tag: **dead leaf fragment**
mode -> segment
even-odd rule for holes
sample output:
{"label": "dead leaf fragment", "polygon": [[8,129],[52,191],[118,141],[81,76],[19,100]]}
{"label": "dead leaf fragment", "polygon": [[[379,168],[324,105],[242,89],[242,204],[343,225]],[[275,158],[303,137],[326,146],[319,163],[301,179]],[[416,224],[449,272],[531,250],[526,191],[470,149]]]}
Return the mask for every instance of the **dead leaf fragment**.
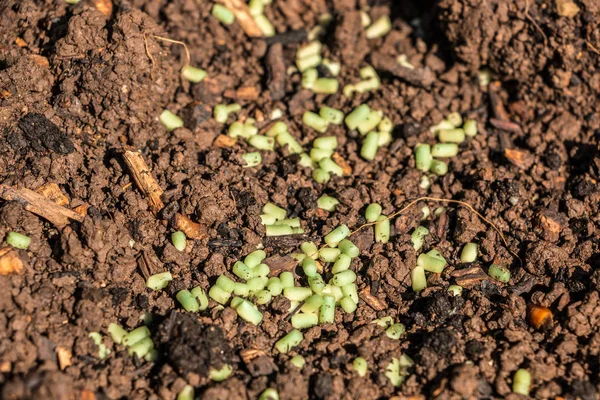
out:
{"label": "dead leaf fragment", "polygon": [[62,347],[57,347],[57,356],[60,369],[63,370],[67,367],[71,365],[72,365],[71,359],[72,357],[72,352]]}
{"label": "dead leaf fragment", "polygon": [[219,135],[213,142],[214,146],[221,148],[229,148],[233,146],[237,141],[237,139],[226,135]]}
{"label": "dead leaf fragment", "polygon": [[534,159],[533,155],[525,150],[511,149],[505,149],[505,157],[514,165],[519,168],[524,170],[529,169],[533,165]]}
{"label": "dead leaf fragment", "polygon": [[84,217],[87,215],[87,211],[89,207],[89,205],[87,204],[82,204],[82,205],[75,207],[73,211],[75,211],[75,212],[83,217]]}
{"label": "dead leaf fragment", "polygon": [[0,275],[4,276],[9,275],[18,275],[22,274],[24,267],[23,262],[19,256],[18,252],[11,247],[4,247],[0,249]]}
{"label": "dead leaf fragment", "polygon": [[580,12],[580,8],[571,0],[556,0],[556,5],[558,14],[562,17],[566,17],[571,18],[575,16]]}
{"label": "dead leaf fragment", "polygon": [[53,201],[57,204],[61,206],[65,206],[69,204],[69,200],[62,192],[59,187],[56,183],[50,182],[38,188],[36,192]]}

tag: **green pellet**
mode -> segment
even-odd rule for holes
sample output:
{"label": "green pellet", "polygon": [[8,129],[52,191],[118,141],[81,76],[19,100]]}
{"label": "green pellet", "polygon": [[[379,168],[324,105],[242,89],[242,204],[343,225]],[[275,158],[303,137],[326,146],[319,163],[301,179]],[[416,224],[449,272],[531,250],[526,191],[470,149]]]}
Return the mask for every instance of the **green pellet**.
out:
{"label": "green pellet", "polygon": [[235,310],[241,304],[245,301],[244,299],[238,296],[237,296],[233,298],[230,303],[230,307]]}
{"label": "green pellet", "polygon": [[421,226],[417,226],[411,235],[411,240],[413,244],[414,249],[418,251],[423,245],[424,243],[424,237],[428,235],[429,235],[429,230],[425,227]]}
{"label": "green pellet", "polygon": [[332,284],[327,284],[324,289],[322,293],[323,295],[327,295],[328,294],[334,296],[336,302],[339,302],[344,296],[342,288],[339,287]]}
{"label": "green pellet", "polygon": [[463,124],[463,120],[461,115],[457,112],[453,112],[447,116],[446,120],[450,122],[454,127],[458,127],[462,125]]}
{"label": "green pellet", "polygon": [[189,290],[181,290],[176,294],[176,298],[187,312],[197,312],[199,309],[199,305],[197,301],[194,297]]}
{"label": "green pellet", "polygon": [[315,274],[315,275],[308,277],[308,280],[309,286],[313,292],[318,294],[322,293],[325,287],[325,282],[320,274]]}
{"label": "green pellet", "polygon": [[374,131],[368,133],[363,141],[363,145],[362,145],[360,153],[361,157],[365,159],[370,161],[374,160],[375,156],[376,156],[379,145],[379,133]]}
{"label": "green pellet", "polygon": [[127,334],[122,338],[122,344],[125,346],[131,346],[144,339],[149,337],[151,333],[149,329],[145,326],[141,326],[133,330]]}
{"label": "green pellet", "polygon": [[221,275],[217,278],[216,283],[216,285],[228,293],[232,293],[234,289],[235,285],[235,282],[226,276],[225,275]]}
{"label": "green pellet", "polygon": [[357,257],[360,253],[360,249],[349,240],[348,239],[344,239],[339,243],[338,247],[342,253],[352,258],[353,258]]}
{"label": "green pellet", "polygon": [[339,201],[333,197],[325,195],[322,195],[317,201],[317,207],[331,212],[335,211],[336,207],[339,203]]}
{"label": "green pellet", "polygon": [[266,304],[271,301],[272,297],[270,291],[264,289],[256,293],[255,298],[256,303],[260,305]]}
{"label": "green pellet", "polygon": [[223,104],[219,104],[214,107],[213,111],[213,115],[216,122],[222,124],[226,123],[228,118],[228,114],[227,106]]}
{"label": "green pellet", "polygon": [[267,277],[270,272],[270,268],[267,264],[263,263],[262,263],[253,268],[252,274],[253,272],[253,278],[258,277]]}
{"label": "green pellet", "polygon": [[128,349],[128,354],[131,356],[136,355],[141,360],[148,352],[154,348],[154,344],[150,337],[146,337],[132,345]]}
{"label": "green pellet", "polygon": [[153,348],[144,356],[144,359],[148,362],[154,362],[158,359],[159,355],[158,350],[157,350]]}
{"label": "green pellet", "polygon": [[383,15],[369,26],[365,31],[365,35],[368,39],[372,39],[384,36],[390,31],[392,26],[389,16]]}
{"label": "green pellet", "polygon": [[344,297],[349,297],[357,304],[358,304],[359,298],[356,285],[355,283],[350,283],[343,286],[342,287],[342,292]]}
{"label": "green pellet", "polygon": [[[258,129],[254,124],[253,126],[253,122],[248,122],[251,120],[247,120],[245,124],[244,122],[242,137],[249,139],[258,133]],[[261,136],[261,138],[257,140],[260,142],[259,145],[262,144],[266,146],[267,146],[273,141],[269,140],[265,141]],[[269,138],[267,139],[271,139],[273,138]],[[273,144],[274,146],[274,141]]]}
{"label": "green pellet", "polygon": [[247,285],[248,285],[251,292],[257,292],[264,289],[266,286],[268,282],[268,278],[266,277],[253,277],[247,281]]}
{"label": "green pellet", "polygon": [[326,235],[324,239],[328,246],[333,247],[337,246],[341,240],[345,239],[349,235],[350,231],[348,227],[344,223],[338,227],[330,232],[330,233]]}
{"label": "green pellet", "polygon": [[300,310],[304,313],[311,314],[311,313],[315,313],[320,308],[324,301],[322,296],[318,294],[313,294],[312,296],[307,299],[303,305]]}
{"label": "green pellet", "polygon": [[272,137],[276,137],[280,134],[286,132],[287,132],[288,128],[286,124],[285,123],[281,121],[277,121],[277,122],[273,124],[273,126],[266,131],[265,136]]}
{"label": "green pellet", "polygon": [[401,374],[401,368],[399,360],[393,356],[392,361],[391,361],[386,368],[384,375],[389,379],[391,384],[395,387],[399,386],[405,381],[405,376]]}
{"label": "green pellet", "polygon": [[393,129],[393,124],[391,120],[387,117],[384,117],[380,122],[377,127],[380,132],[391,132]]}
{"label": "green pellet", "polygon": [[267,284],[267,288],[271,294],[273,296],[277,296],[281,294],[283,290],[283,287],[279,278],[275,277],[269,278]]}
{"label": "green pellet", "polygon": [[356,280],[356,274],[351,270],[344,270],[334,275],[332,279],[332,282],[335,286],[342,287],[345,285],[352,283]]}
{"label": "green pellet", "polygon": [[322,158],[319,162],[319,166],[322,170],[326,171],[331,174],[338,176],[343,176],[343,168],[334,162],[331,158],[327,157],[326,158]]}
{"label": "green pellet", "polygon": [[471,263],[476,261],[478,254],[478,245],[475,243],[470,242],[472,243],[468,243],[464,246],[460,256],[460,259],[462,263]]}
{"label": "green pellet", "polygon": [[345,312],[348,313],[352,313],[356,310],[357,306],[357,305],[351,297],[348,296],[344,296],[340,301],[340,305]]}
{"label": "green pellet", "polygon": [[197,83],[201,81],[207,76],[207,72],[205,70],[188,65],[187,65],[182,68],[181,73],[182,77],[187,80],[194,83]]}
{"label": "green pellet", "polygon": [[302,121],[306,125],[321,133],[325,133],[328,127],[328,121],[322,118],[318,114],[308,111],[303,114]]}
{"label": "green pellet", "polygon": [[492,278],[500,282],[504,283],[508,283],[510,279],[511,274],[507,267],[500,265],[496,264],[492,264],[489,268],[488,271],[488,275]]}
{"label": "green pellet", "polygon": [[[343,112],[337,109],[326,106],[322,106],[320,109],[319,114],[322,118],[330,123],[337,125],[341,124],[343,122],[344,116]],[[337,140],[336,145],[337,147]]]}
{"label": "green pellet", "polygon": [[427,144],[418,144],[415,148],[415,165],[417,169],[426,172],[430,169],[433,159],[431,153],[431,146]]}
{"label": "green pellet", "polygon": [[330,295],[323,295],[323,303],[319,310],[319,321],[321,324],[328,323],[333,323],[335,315],[335,306],[336,300],[334,296]]}
{"label": "green pellet", "polygon": [[430,185],[431,187],[431,182],[428,176],[424,175],[423,175],[420,180],[419,187],[420,187],[425,190],[429,189]]}
{"label": "green pellet", "polygon": [[378,76],[376,71],[372,66],[368,65],[359,70],[359,74],[362,79],[368,79],[377,78],[378,80]]}
{"label": "green pellet", "polygon": [[379,132],[378,133],[378,146],[380,147],[388,145],[392,140],[392,136],[390,132],[386,131],[381,131]]}
{"label": "green pellet", "polygon": [[265,251],[261,250],[255,250],[247,255],[244,260],[244,264],[249,268],[253,268],[257,266],[266,258],[266,254]]}
{"label": "green pellet", "polygon": [[357,129],[363,136],[369,132],[374,130],[378,125],[381,121],[383,117],[383,112],[376,110],[372,110],[374,111],[370,111],[366,118],[359,122]]}
{"label": "green pellet", "polygon": [[310,156],[312,160],[316,163],[318,163],[321,159],[332,156],[334,151],[333,149],[325,149],[321,148],[313,147],[310,152]]}
{"label": "green pellet", "polygon": [[359,93],[364,93],[377,90],[381,85],[381,81],[377,78],[373,78],[373,79],[364,80],[357,83],[353,85],[353,90]]}
{"label": "green pellet", "polygon": [[365,212],[365,219],[369,222],[374,222],[378,220],[382,209],[380,205],[376,203],[371,203],[367,208]]}
{"label": "green pellet", "polygon": [[513,382],[512,389],[513,393],[517,393],[525,396],[529,396],[529,394],[531,383],[531,375],[528,370],[524,369],[518,369],[515,373],[513,377]]}
{"label": "green pellet", "polygon": [[448,130],[442,130],[438,132],[438,136],[439,140],[443,143],[460,143],[464,142],[465,138],[465,133],[463,129],[459,128]]}
{"label": "green pellet", "polygon": [[323,184],[329,181],[330,179],[330,173],[320,168],[317,168],[313,170],[312,174],[312,178],[318,183]]}
{"label": "green pellet", "polygon": [[265,3],[261,0],[250,0],[248,4],[248,10],[249,8],[250,15],[255,16],[263,14],[264,8]]}
{"label": "green pellet", "polygon": [[349,269],[352,260],[349,256],[344,254],[340,254],[334,264],[331,270],[332,273],[335,274]]}
{"label": "green pellet", "polygon": [[437,143],[432,146],[431,151],[431,157],[447,158],[456,156],[458,153],[458,145],[455,143]]}
{"label": "green pellet", "polygon": [[323,248],[319,250],[319,259],[324,262],[335,262],[341,253],[340,249],[334,248]]}
{"label": "green pellet", "polygon": [[235,122],[229,126],[228,133],[229,136],[234,138],[241,137],[245,137],[244,130],[244,125],[239,122]]}
{"label": "green pellet", "polygon": [[258,135],[253,135],[248,139],[248,143],[252,146],[260,150],[271,151],[275,150],[274,149],[275,140],[272,138],[266,136]]}
{"label": "green pellet", "polygon": [[301,369],[304,367],[305,363],[305,358],[300,355],[295,355],[290,359],[290,363],[294,366],[299,369]]}
{"label": "green pellet", "polygon": [[244,299],[236,308],[236,312],[241,318],[250,323],[254,325],[259,325],[262,320],[263,316],[261,312],[250,302]]}
{"label": "green pellet", "polygon": [[393,340],[398,340],[405,332],[405,327],[404,325],[400,323],[396,323],[387,328],[385,332],[387,337]]}
{"label": "green pellet", "polygon": [[315,163],[307,153],[301,153],[300,155],[300,159],[298,163],[301,166],[307,168],[316,168],[316,164]]}
{"label": "green pellet", "polygon": [[199,304],[199,310],[202,311],[207,309],[209,303],[208,298],[204,290],[199,286],[197,286],[190,291],[193,296],[198,300]]}
{"label": "green pellet", "polygon": [[283,294],[288,300],[295,301],[304,301],[312,295],[312,291],[310,288],[302,287],[287,287],[283,289]]}
{"label": "green pellet", "polygon": [[469,119],[464,122],[463,128],[466,136],[471,137],[473,137],[477,135],[478,131],[477,124],[476,120],[470,119]]}
{"label": "green pellet", "polygon": [[26,250],[29,246],[31,241],[30,237],[13,231],[12,231],[7,234],[5,239],[6,243],[15,248]]}
{"label": "green pellet", "polygon": [[239,278],[245,280],[247,280],[253,277],[253,274],[251,268],[247,266],[247,265],[240,261],[237,261],[234,265],[231,272]]}
{"label": "green pellet", "polygon": [[318,324],[318,314],[308,314],[298,313],[292,316],[291,321],[292,326],[296,329],[304,329],[309,328]]}
{"label": "green pellet", "polygon": [[307,89],[312,89],[314,85],[318,78],[318,72],[316,68],[307,68],[302,74],[301,87]]}
{"label": "green pellet", "polygon": [[433,126],[429,129],[431,133],[436,133],[440,131],[440,130],[449,129],[453,129],[457,127],[451,122],[447,120],[442,120],[441,122],[436,125]]}
{"label": "green pellet", "polygon": [[281,284],[284,289],[286,288],[290,288],[294,287],[294,276],[293,272],[285,271],[281,273],[279,277]]}
{"label": "green pellet", "polygon": [[224,6],[220,4],[214,4],[212,10],[212,15],[218,19],[222,24],[229,25],[233,23],[235,19],[235,16],[233,12]]}
{"label": "green pellet", "polygon": [[347,84],[343,87],[342,92],[342,94],[346,97],[350,97],[356,92],[356,88],[354,84]]}
{"label": "green pellet", "polygon": [[318,273],[317,272],[317,266],[315,260],[309,257],[308,257],[303,260],[302,265],[303,270],[304,274],[308,277],[313,276]]}
{"label": "green pellet", "polygon": [[420,254],[417,260],[417,265],[422,267],[426,271],[434,273],[441,273],[446,265],[446,261],[442,258],[443,259],[439,259],[431,256],[427,254]]}
{"label": "green pellet", "polygon": [[127,334],[127,332],[119,325],[115,323],[110,323],[107,330],[111,337],[113,341],[117,344],[121,344],[123,339]]}
{"label": "green pellet", "polygon": [[298,142],[289,132],[284,132],[279,134],[276,138],[277,143],[282,147],[284,147],[287,145],[290,154],[299,154],[303,152],[303,148]]}
{"label": "green pellet", "polygon": [[284,354],[290,351],[293,347],[297,346],[302,342],[303,338],[303,334],[298,330],[294,329],[285,336],[275,343],[275,347],[280,353]]}
{"label": "green pellet", "polygon": [[270,237],[273,236],[281,236],[294,234],[294,232],[293,228],[287,225],[267,225],[269,226],[265,226],[266,236]]}
{"label": "green pellet", "polygon": [[384,215],[380,215],[377,220],[375,227],[375,241],[379,243],[386,243],[389,241],[391,233],[390,232],[391,229],[390,224],[390,219]]}
{"label": "green pellet", "polygon": [[244,154],[241,156],[245,163],[246,163],[245,168],[249,168],[254,167],[260,165],[262,161],[262,157],[260,153],[256,152],[251,152]]}
{"label": "green pellet", "polygon": [[209,370],[209,378],[215,382],[219,382],[223,381],[229,377],[232,373],[233,369],[231,365],[225,364],[222,368],[217,370],[213,367],[212,366]]}
{"label": "green pellet", "polygon": [[460,296],[461,296],[463,288],[461,286],[457,285],[450,285],[447,289],[447,291],[455,297]]}
{"label": "green pellet", "polygon": [[422,209],[423,216],[421,218],[422,221],[427,220],[429,217],[431,212],[429,207],[428,206],[424,206]]}
{"label": "green pellet", "polygon": [[254,19],[257,25],[265,37],[270,37],[274,36],[276,32],[274,27],[270,21],[265,15],[261,14],[254,16]]}
{"label": "green pellet", "polygon": [[232,292],[228,292],[224,290],[218,286],[212,286],[208,292],[208,296],[219,304],[224,305],[229,301]]}
{"label": "green pellet", "polygon": [[[326,58],[322,60],[322,65],[326,67],[329,71],[332,76],[337,77],[339,74],[341,70],[341,65],[339,62],[335,62],[329,59]],[[342,117],[343,119],[343,114]]]}
{"label": "green pellet", "polygon": [[147,287],[156,291],[164,289],[173,278],[170,272],[165,272],[152,275],[147,278],[146,285]]}
{"label": "green pellet", "polygon": [[338,146],[338,142],[336,137],[334,136],[321,136],[323,137],[316,138],[313,143],[313,146],[317,148],[332,151]]}
{"label": "green pellet", "polygon": [[263,213],[266,214],[272,215],[276,220],[283,219],[286,217],[287,211],[284,209],[275,205],[275,204],[268,202],[270,203],[266,203],[262,210]]}
{"label": "green pellet", "polygon": [[394,322],[393,318],[390,316],[386,316],[379,319],[374,320],[371,322],[383,328],[386,328],[392,325]]}
{"label": "green pellet", "polygon": [[369,105],[363,104],[356,108],[349,114],[346,116],[344,121],[349,129],[353,130],[357,129],[359,124],[369,116],[370,110]]}
{"label": "green pellet", "polygon": [[358,357],[354,359],[353,364],[353,368],[360,377],[362,377],[366,376],[368,370],[368,366],[367,362],[364,358],[360,357]]}
{"label": "green pellet", "polygon": [[246,283],[236,282],[235,285],[233,293],[235,296],[244,297],[248,297],[250,293],[250,288]]}
{"label": "green pellet", "polygon": [[180,128],[184,126],[183,120],[169,110],[164,110],[159,117],[160,122],[164,125],[167,131],[172,131],[176,129]]}
{"label": "green pellet", "polygon": [[297,59],[296,60],[296,65],[298,69],[298,71],[303,72],[311,68],[315,68],[321,63],[322,59],[322,57],[318,54],[314,54],[303,58]]}
{"label": "green pellet", "polygon": [[411,272],[411,277],[412,287],[413,291],[418,292],[426,288],[427,285],[425,273],[424,269],[420,266],[416,266]]}
{"label": "green pellet", "polygon": [[258,399],[259,400],[279,400],[279,396],[277,391],[273,388],[269,388],[264,391],[261,394]]}
{"label": "green pellet", "polygon": [[303,242],[300,247],[303,253],[307,256],[311,258],[316,259],[318,258],[318,249],[316,245],[312,242]]}
{"label": "green pellet", "polygon": [[178,394],[176,400],[194,400],[194,388],[190,385],[186,385]]}
{"label": "green pellet", "polygon": [[186,237],[184,233],[180,231],[179,231],[172,233],[171,238],[173,246],[179,251],[184,251],[186,247]]}
{"label": "green pellet", "polygon": [[314,41],[302,47],[300,47],[297,51],[296,56],[298,59],[303,58],[317,54],[320,54],[322,47],[322,43],[318,41]]}
{"label": "green pellet", "polygon": [[319,94],[335,94],[339,89],[339,83],[337,79],[331,78],[317,78],[312,86],[312,92]]}

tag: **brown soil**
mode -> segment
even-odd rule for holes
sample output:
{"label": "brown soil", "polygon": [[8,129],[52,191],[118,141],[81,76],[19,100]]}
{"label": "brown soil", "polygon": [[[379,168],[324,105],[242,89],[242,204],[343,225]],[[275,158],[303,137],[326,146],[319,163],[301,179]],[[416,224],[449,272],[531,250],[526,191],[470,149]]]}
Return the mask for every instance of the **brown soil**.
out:
{"label": "brown soil", "polygon": [[[527,368],[533,376],[531,396],[540,399],[597,399],[600,392],[600,27],[600,6],[597,0],[574,0],[579,9],[575,16],[565,15],[563,1],[445,0],[419,2],[348,0],[275,1],[264,11],[279,33],[272,39],[248,38],[238,23],[224,27],[210,13],[213,2],[197,0],[115,0],[108,16],[98,9],[111,1],[81,0],[77,6],[50,0],[0,2],[0,185],[38,189],[49,183],[57,184],[71,210],[87,210],[83,219],[60,228],[26,210],[22,201],[0,201],[0,239],[13,230],[31,236],[30,249],[18,251],[23,272],[0,277],[0,397],[4,399],[173,399],[186,383],[194,385],[201,399],[254,399],[269,386],[278,389],[281,399],[520,398],[511,393],[512,377],[517,368]],[[420,211],[414,207],[394,220],[389,244],[376,244],[368,228],[353,237],[362,254],[354,263],[359,291],[369,290],[383,308],[361,301],[355,314],[336,313],[336,323],[308,329],[296,352],[307,360],[301,372],[273,349],[274,342],[291,329],[285,301],[279,299],[262,308],[265,321],[258,327],[242,322],[229,307],[186,315],[175,300],[176,291],[198,285],[207,288],[236,261],[263,242],[269,256],[286,255],[308,237],[318,241],[340,222],[357,229],[370,202],[380,202],[388,215],[426,192],[421,188],[411,149],[418,143],[433,140],[427,128],[454,110],[478,121],[480,134],[461,145],[460,156],[450,161],[450,173],[433,181],[428,195],[466,201],[497,225],[523,264],[504,247],[498,234],[466,209],[450,205],[440,218],[430,218],[425,249],[436,247],[447,256],[450,266],[417,296],[410,288],[409,272],[417,260],[408,233],[419,224]],[[308,149],[316,134],[301,123],[302,113],[325,104],[348,112],[363,101],[385,112],[396,125],[393,142],[370,163],[359,158],[360,141],[343,127],[332,127],[352,174],[320,186],[283,150],[264,154],[260,169],[243,169],[244,142],[227,148],[212,143],[227,128],[212,119],[212,106],[234,100],[242,105],[241,118],[257,116],[260,129],[268,127],[271,110],[281,108],[292,133]],[[294,63],[296,48],[324,12],[335,15],[324,42],[326,56],[342,62],[341,83],[355,82],[365,62],[374,64],[382,79],[382,90],[354,97],[314,95],[283,70]],[[109,322],[118,322],[128,330],[138,326],[143,313],[153,313],[150,329],[161,356],[155,364],[135,359],[105,335]],[[163,191],[164,210],[155,216],[130,176],[121,154],[128,148],[140,149]],[[267,238],[258,216],[266,201],[273,201],[304,221],[305,237]],[[207,236],[189,243],[185,252],[178,252],[168,240],[177,212],[203,225]],[[394,29],[382,39],[366,40],[357,11],[369,4],[371,17],[391,14]],[[395,389],[383,374],[390,359],[406,353],[416,362],[403,386]],[[186,60],[183,47],[156,39],[155,34],[187,43],[192,64],[208,70],[208,78],[196,85],[182,80],[178,72]],[[388,314],[406,324],[408,334],[398,341],[390,340],[369,322]],[[550,308],[554,320],[537,331],[528,322],[527,309],[534,304]],[[145,275],[168,270],[175,276],[165,291],[153,292],[145,287]],[[460,265],[460,248],[473,239],[481,244],[481,265]],[[166,108],[184,117],[185,127],[168,134],[156,117]],[[498,284],[483,273],[492,261],[511,266],[510,284]],[[208,381],[207,369],[233,364],[234,374],[222,384]],[[326,192],[342,202],[334,213],[318,211],[315,200]],[[112,354],[102,361],[88,332],[99,331]],[[349,366],[358,354],[368,360],[370,373],[360,379]],[[477,70],[489,67],[495,80],[488,88],[478,85]],[[403,53],[416,68],[409,73],[388,61]],[[449,297],[445,287],[459,281],[465,288],[461,297]]]}

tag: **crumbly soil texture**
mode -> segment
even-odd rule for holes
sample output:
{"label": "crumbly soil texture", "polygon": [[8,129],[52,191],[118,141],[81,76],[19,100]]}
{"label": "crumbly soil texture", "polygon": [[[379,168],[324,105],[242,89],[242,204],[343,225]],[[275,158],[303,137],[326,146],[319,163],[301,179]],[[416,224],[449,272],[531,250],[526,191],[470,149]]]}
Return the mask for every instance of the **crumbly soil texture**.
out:
{"label": "crumbly soil texture", "polygon": [[[0,188],[26,188],[44,194],[82,216],[60,227],[35,213],[23,200],[0,198],[0,240],[11,230],[30,236],[29,249],[0,253],[22,268],[3,268],[0,278],[0,399],[172,399],[189,383],[198,399],[256,399],[267,387],[276,389],[281,399],[402,399],[525,398],[512,392],[513,374],[521,367],[532,373],[531,398],[596,400],[600,392],[600,5],[597,0],[399,0],[275,0],[263,11],[277,30],[272,38],[248,37],[238,22],[225,26],[211,15],[212,0],[81,0],[75,5],[62,0],[4,0],[0,6]],[[352,264],[361,298],[354,314],[336,310],[335,323],[304,329],[304,340],[288,354],[278,354],[273,344],[291,330],[289,302],[280,297],[260,307],[264,320],[258,327],[241,320],[233,309],[211,302],[206,312],[186,313],[174,297],[179,290],[213,285],[219,275],[231,276],[232,264],[262,244],[273,268],[295,271],[297,284],[306,284],[302,273],[285,257],[307,239],[323,245],[323,236],[342,223],[354,230],[363,224],[366,205],[377,201],[387,216],[422,195],[467,202],[496,226],[498,232],[463,206],[424,200],[392,220],[390,242],[376,244],[372,228],[363,229],[351,238],[362,251]],[[308,152],[317,133],[302,123],[302,113],[328,105],[348,113],[361,102],[384,112],[394,123],[392,143],[380,148],[373,162],[360,158],[361,136],[343,126],[330,125],[327,135],[336,135],[348,174],[318,185],[285,147],[263,153],[259,167],[244,168],[243,153],[255,150],[242,140],[234,144],[218,139],[236,119],[254,118],[261,133],[270,128],[272,111],[279,108],[290,132]],[[298,48],[326,12],[333,17],[323,37],[323,56],[341,63],[340,84],[358,82],[360,68],[373,64],[381,79],[380,90],[351,96],[318,94],[302,89],[300,75],[290,70]],[[429,128],[453,112],[477,121],[479,134],[463,142],[446,175],[432,178],[426,190],[412,155],[416,143],[435,143]],[[417,257],[409,235],[419,224],[429,227],[423,250],[438,249],[449,262],[443,273],[428,275],[428,288],[414,294],[409,276]],[[111,340],[106,328],[113,321],[128,330],[147,324],[159,355],[154,363],[139,359]],[[162,190],[163,209],[156,214],[122,159],[125,150],[139,150]],[[302,220],[304,235],[267,238],[259,214],[269,200]],[[177,213],[200,225],[205,233],[178,252],[169,241]],[[366,10],[373,21],[387,13],[393,28],[384,38],[366,39],[359,10]],[[384,373],[393,356],[413,359],[402,386],[394,387]],[[187,62],[185,48],[157,36],[186,43],[192,64],[208,72],[200,84],[182,80],[179,71]],[[390,340],[372,320],[387,316],[407,326],[400,340]],[[235,102],[243,108],[225,124],[217,124],[211,114],[215,104]],[[174,278],[163,291],[147,289],[146,276],[169,270]],[[182,117],[185,126],[168,133],[157,118],[165,108]],[[531,325],[528,310],[534,305],[549,308],[553,318],[538,329]],[[507,265],[512,274],[509,283],[496,282],[485,273],[492,263]],[[473,264],[460,264],[461,247],[471,241],[479,243],[479,259]],[[318,208],[316,200],[325,193],[341,202],[332,213]],[[222,383],[209,380],[208,372],[232,365],[232,375]],[[110,354],[102,360],[89,332],[99,332]],[[352,369],[352,361],[360,355],[368,361],[368,373],[362,378]],[[446,289],[451,283],[463,286],[462,295],[453,298]],[[307,361],[301,370],[289,362],[298,353]],[[414,69],[398,66],[396,58],[403,54]],[[490,83],[480,82],[481,70],[490,71]],[[424,205],[432,211],[422,222]]]}

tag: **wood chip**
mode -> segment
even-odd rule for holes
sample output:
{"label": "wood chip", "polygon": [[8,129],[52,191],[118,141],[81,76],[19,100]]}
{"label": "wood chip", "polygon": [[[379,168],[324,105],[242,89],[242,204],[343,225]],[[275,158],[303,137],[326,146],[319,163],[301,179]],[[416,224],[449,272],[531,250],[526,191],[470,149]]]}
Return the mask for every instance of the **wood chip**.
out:
{"label": "wood chip", "polygon": [[534,162],[534,156],[530,153],[528,151],[516,149],[505,149],[504,154],[507,159],[514,165],[519,168],[524,170],[528,170],[532,166]]}
{"label": "wood chip", "polygon": [[489,278],[487,274],[483,271],[481,267],[476,265],[468,268],[453,271],[451,275],[455,280],[456,284],[466,288],[470,288],[477,285],[484,280],[488,280]]}
{"label": "wood chip", "polygon": [[19,256],[18,252],[11,247],[4,247],[0,249],[0,275],[4,276],[9,275],[22,275],[24,268],[23,262]]}
{"label": "wood chip", "polygon": [[347,176],[352,174],[352,169],[348,163],[347,162],[345,158],[344,158],[336,152],[332,155],[332,157],[333,161],[342,168],[343,172],[343,175]]}
{"label": "wood chip", "polygon": [[157,215],[160,210],[165,206],[161,199],[161,195],[163,194],[163,190],[152,175],[151,171],[144,160],[140,151],[125,151],[123,157],[138,187],[148,199],[148,203],[153,214]]}
{"label": "wood chip", "polygon": [[383,301],[372,295],[369,286],[367,286],[359,293],[359,297],[372,308],[377,311],[381,311],[387,308],[387,304]]}
{"label": "wood chip", "polygon": [[63,370],[67,367],[72,365],[71,359],[72,355],[71,351],[66,349],[62,347],[57,347],[56,349],[59,366],[61,370]]}
{"label": "wood chip", "polygon": [[76,207],[73,209],[75,212],[83,217],[85,217],[87,214],[87,210],[88,212],[89,205],[84,203],[84,204],[81,205]]}
{"label": "wood chip", "polygon": [[229,148],[235,145],[237,141],[237,138],[229,137],[231,136],[224,135],[220,134],[222,135],[217,136],[213,143],[214,146],[221,148]]}
{"label": "wood chip", "polygon": [[256,349],[245,349],[247,350],[242,350],[240,351],[240,355],[245,364],[248,364],[253,360],[258,357],[266,355],[264,351]]}
{"label": "wood chip", "polygon": [[52,182],[50,182],[42,186],[37,189],[36,192],[42,195],[48,199],[53,201],[57,204],[61,206],[68,206],[69,202],[68,198],[64,195],[57,184]]}
{"label": "wood chip", "polygon": [[187,237],[191,239],[201,239],[206,236],[206,232],[203,226],[199,224],[194,222],[186,216],[181,214],[175,214],[175,224],[176,228],[184,232]]}
{"label": "wood chip", "polygon": [[218,2],[222,4],[235,14],[236,20],[240,25],[246,34],[250,37],[262,37],[263,33],[262,32],[251,15],[248,7],[243,0],[218,0]]}
{"label": "wood chip", "polygon": [[27,46],[27,43],[21,38],[17,38],[15,39],[15,43],[18,47],[22,48]]}
{"label": "wood chip", "polygon": [[111,0],[95,0],[94,3],[94,7],[104,14],[105,16],[110,17],[112,13],[113,9],[113,5]]}
{"label": "wood chip", "polygon": [[24,188],[15,188],[0,184],[0,197],[7,201],[15,201],[23,205],[25,209],[49,221],[58,228],[61,229],[66,226],[72,221],[82,222],[83,217],[77,213],[71,210],[61,206],[41,195],[31,190]]}

